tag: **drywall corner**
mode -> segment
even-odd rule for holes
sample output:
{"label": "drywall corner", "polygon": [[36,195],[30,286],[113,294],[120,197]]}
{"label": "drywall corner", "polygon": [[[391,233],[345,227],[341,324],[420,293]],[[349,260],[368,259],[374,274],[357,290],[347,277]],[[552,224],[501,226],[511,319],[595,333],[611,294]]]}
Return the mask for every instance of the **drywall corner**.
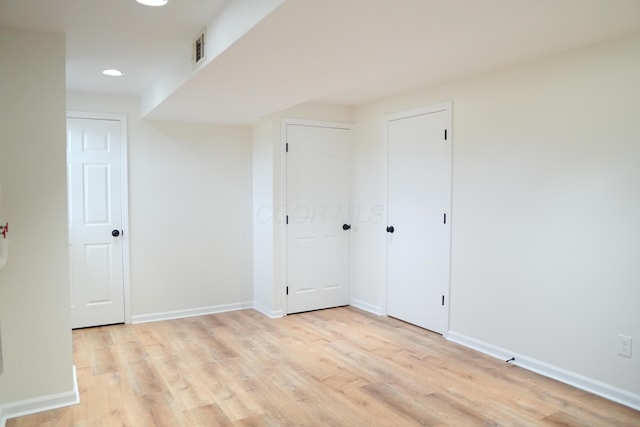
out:
{"label": "drywall corner", "polygon": [[73,390],[68,392],[64,392],[10,403],[0,406],[0,427],[4,427],[7,420],[14,418],[74,405],[80,403],[80,397],[78,385],[76,369],[74,364],[72,367],[73,385]]}

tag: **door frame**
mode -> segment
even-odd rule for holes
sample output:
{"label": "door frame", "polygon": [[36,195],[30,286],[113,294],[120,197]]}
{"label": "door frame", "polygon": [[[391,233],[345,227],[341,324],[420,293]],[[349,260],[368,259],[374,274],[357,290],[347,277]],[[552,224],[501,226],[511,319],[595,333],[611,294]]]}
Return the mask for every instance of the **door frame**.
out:
{"label": "door frame", "polygon": [[[274,214],[274,219],[279,219],[282,225],[280,234],[281,244],[281,276],[283,280],[281,292],[283,312],[283,316],[288,316],[287,282],[288,262],[287,229],[285,221],[287,213],[288,202],[287,195],[287,125],[293,125],[315,127],[347,129],[351,134],[354,125],[349,123],[303,119],[283,118],[281,125],[280,137],[281,143],[280,151],[281,179],[280,191],[282,195],[282,212],[279,216]],[[349,292],[349,302],[351,305],[352,291],[352,263],[353,261],[351,239],[350,238],[348,247],[349,260],[347,277],[347,281]],[[349,204],[352,200],[352,193],[351,188],[352,178],[351,139],[350,137],[348,151],[348,163],[349,167],[348,174],[348,192]]]}
{"label": "door frame", "polygon": [[[427,106],[411,109],[389,114],[385,116],[384,139],[385,159],[385,181],[384,198],[386,206],[384,219],[389,226],[389,216],[389,123],[396,120],[409,118],[427,114],[448,111],[448,131],[447,139],[452,145],[451,149],[450,186],[450,196],[448,209],[449,211],[448,220],[450,224],[449,231],[449,263],[448,267],[449,273],[447,287],[448,292],[446,300],[446,308],[447,312],[446,321],[446,327],[442,335],[445,339],[449,332],[451,313],[451,284],[452,246],[453,214],[452,210],[453,200],[453,161],[454,157],[453,148],[453,112],[452,110],[453,104],[452,100]],[[387,238],[385,250],[385,275],[384,302],[382,306],[382,311],[385,316],[389,316],[387,307],[389,283],[389,243]]]}
{"label": "door frame", "polygon": [[128,130],[126,114],[86,112],[72,110],[68,110],[66,114],[66,118],[71,118],[120,121],[121,155],[121,177],[122,217],[122,225],[123,231],[122,235],[123,277],[124,315],[125,324],[132,324],[131,304],[130,268],[129,235],[128,176],[128,143],[127,138]]}

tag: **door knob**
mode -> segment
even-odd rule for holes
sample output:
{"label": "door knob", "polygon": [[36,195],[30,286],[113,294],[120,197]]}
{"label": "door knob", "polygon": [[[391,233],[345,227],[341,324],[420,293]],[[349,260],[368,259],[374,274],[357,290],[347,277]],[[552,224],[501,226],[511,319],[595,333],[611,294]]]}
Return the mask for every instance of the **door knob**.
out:
{"label": "door knob", "polygon": [[114,229],[111,234],[112,234],[113,237],[118,237],[120,235],[120,231],[116,229]]}
{"label": "door knob", "polygon": [[346,231],[350,229],[351,229],[351,225],[349,224],[343,224],[342,229]]}
{"label": "door knob", "polygon": [[390,233],[394,233],[395,229],[394,230],[394,226],[387,226],[386,229],[387,232]]}

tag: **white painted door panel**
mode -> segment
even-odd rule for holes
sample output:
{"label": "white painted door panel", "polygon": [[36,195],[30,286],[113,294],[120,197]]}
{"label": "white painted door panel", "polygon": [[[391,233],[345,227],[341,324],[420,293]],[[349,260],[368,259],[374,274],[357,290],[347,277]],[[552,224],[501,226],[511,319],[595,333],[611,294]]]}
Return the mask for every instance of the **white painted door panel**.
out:
{"label": "white painted door panel", "polygon": [[288,288],[287,314],[349,304],[348,272],[349,258],[349,230],[343,230],[343,225],[349,223],[348,212],[349,201],[348,162],[349,129],[319,127],[288,124],[286,128],[286,140],[288,144],[287,163],[287,284]]}
{"label": "white painted door panel", "polygon": [[450,220],[449,216],[451,187],[451,145],[450,138],[445,139],[445,130],[449,128],[450,112],[446,109],[388,121],[388,224],[394,228],[393,233],[388,233],[388,261],[387,314],[436,332],[445,333],[448,327],[448,312],[450,241]]}
{"label": "white painted door panel", "polygon": [[[114,120],[67,118],[67,143],[70,263],[71,279],[71,315],[73,328],[119,323],[124,323],[124,293],[122,227],[122,179],[121,122]],[[118,230],[119,236],[111,235],[114,230]]]}

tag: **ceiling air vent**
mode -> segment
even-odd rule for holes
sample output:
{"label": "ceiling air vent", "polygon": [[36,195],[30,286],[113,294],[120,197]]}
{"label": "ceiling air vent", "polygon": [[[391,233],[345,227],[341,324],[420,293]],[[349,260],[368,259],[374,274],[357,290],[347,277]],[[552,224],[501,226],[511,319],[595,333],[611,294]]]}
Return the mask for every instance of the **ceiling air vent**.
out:
{"label": "ceiling air vent", "polygon": [[193,42],[192,57],[193,65],[196,66],[204,60],[205,56],[205,31],[203,31]]}

